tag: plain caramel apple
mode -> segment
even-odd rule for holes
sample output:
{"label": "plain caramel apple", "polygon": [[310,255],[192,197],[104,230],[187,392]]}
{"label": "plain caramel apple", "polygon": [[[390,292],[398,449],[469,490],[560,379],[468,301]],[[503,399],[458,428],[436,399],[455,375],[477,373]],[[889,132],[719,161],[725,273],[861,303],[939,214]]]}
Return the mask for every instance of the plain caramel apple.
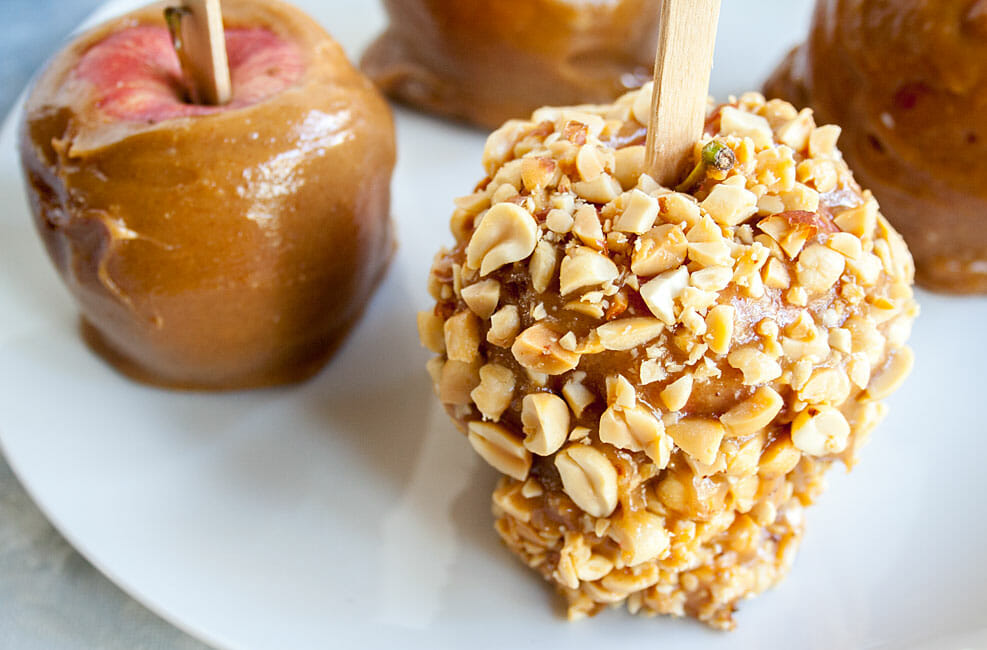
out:
{"label": "plain caramel apple", "polygon": [[272,385],[304,379],[320,368],[360,314],[387,266],[393,250],[389,187],[395,156],[393,121],[388,106],[370,82],[349,63],[339,45],[308,16],[284,3],[255,0],[226,0],[223,5],[233,88],[233,101],[222,107],[186,103],[178,62],[162,17],[164,5],[153,5],[83,33],[50,61],[28,97],[19,145],[35,224],[55,265],[80,307],[85,339],[120,370],[141,381],[181,388],[226,389]]}
{"label": "plain caramel apple", "polygon": [[607,102],[652,78],[658,32],[659,0],[615,0],[608,2],[584,0],[384,0],[390,19],[389,27],[365,54],[360,67],[391,97],[430,112],[494,129],[509,118],[523,118],[542,105],[556,105]]}

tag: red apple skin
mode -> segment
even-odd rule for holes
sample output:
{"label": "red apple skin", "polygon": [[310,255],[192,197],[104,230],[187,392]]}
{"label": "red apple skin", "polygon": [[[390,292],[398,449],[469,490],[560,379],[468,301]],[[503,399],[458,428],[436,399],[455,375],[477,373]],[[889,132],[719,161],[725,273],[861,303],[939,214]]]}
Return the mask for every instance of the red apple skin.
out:
{"label": "red apple skin", "polygon": [[185,101],[179,62],[167,29],[153,25],[140,25],[114,33],[85,52],[72,74],[77,79],[88,81],[94,86],[94,100],[103,113],[118,120],[154,123],[176,118],[208,115],[249,106],[270,98],[298,81],[304,71],[303,56],[296,45],[263,28],[224,30],[234,93],[231,102],[223,106],[195,105]]}
{"label": "red apple skin", "polygon": [[360,314],[387,266],[394,247],[389,211],[389,186],[395,158],[393,121],[387,104],[324,31],[302,12],[274,0],[229,0],[223,3],[234,87],[233,102],[221,108],[184,105],[176,58],[167,43],[160,4],[135,12],[82,35],[49,63],[28,98],[19,143],[35,224],[55,264],[80,307],[86,340],[116,367],[136,379],[164,386],[194,389],[228,389],[264,386],[302,380],[319,369]]}

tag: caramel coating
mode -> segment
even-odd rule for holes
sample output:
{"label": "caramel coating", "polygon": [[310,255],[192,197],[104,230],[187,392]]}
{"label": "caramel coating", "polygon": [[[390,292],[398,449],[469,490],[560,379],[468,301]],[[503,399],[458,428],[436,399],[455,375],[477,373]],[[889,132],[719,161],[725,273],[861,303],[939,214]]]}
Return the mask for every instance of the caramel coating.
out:
{"label": "caramel coating", "polygon": [[86,339],[120,370],[141,381],[179,388],[228,389],[272,385],[304,379],[319,369],[358,316],[385,269],[394,248],[389,212],[389,182],[395,159],[393,124],[388,106],[373,86],[347,61],[341,48],[307,15],[279,1],[230,0],[223,3],[227,30],[266,30],[298,52],[302,67],[287,74],[292,83],[272,96],[239,101],[258,92],[256,84],[239,88],[234,69],[234,102],[229,108],[189,107],[202,114],[172,118],[150,109],[147,120],[127,119],[78,66],[86,53],[112,36],[133,29],[164,30],[160,4],[109,22],[79,37],[49,63],[27,101],[19,148],[36,225],[51,257],[79,305]]}
{"label": "caramel coating", "polygon": [[651,110],[651,83],[610,105],[538,109],[529,120],[511,120],[488,138],[483,161],[487,176],[472,194],[459,199],[450,223],[456,244],[437,256],[428,281],[436,306],[418,317],[422,342],[437,355],[428,364],[439,398],[479,455],[504,475],[493,495],[496,529],[509,547],[567,597],[570,619],[595,614],[608,605],[624,604],[633,612],[694,616],[716,628],[731,628],[736,603],[781,581],[794,560],[803,529],[803,509],[821,493],[826,469],[839,462],[852,467],[865,440],[884,414],[882,400],[899,386],[912,368],[912,351],[905,345],[917,307],[912,296],[913,262],[903,240],[880,214],[872,195],[858,186],[835,146],[837,128],[816,125],[810,112],[751,93],[712,111],[694,156],[698,167],[676,191],[659,185],[644,170],[644,128]]}
{"label": "caramel coating", "polygon": [[630,88],[635,88],[651,78],[656,48],[658,0],[617,0],[605,3],[588,0],[385,0],[391,26],[366,52],[361,67],[390,97],[428,111],[494,129],[509,118],[525,116],[542,105],[609,102]]}
{"label": "caramel coating", "polygon": [[916,260],[918,282],[935,290],[958,293],[987,292],[987,121],[987,3],[983,0],[915,0],[879,1],[819,0],[807,43],[793,51],[766,84],[766,94],[814,108],[820,119],[843,126],[842,151],[861,183],[871,188],[889,218],[904,236]]}

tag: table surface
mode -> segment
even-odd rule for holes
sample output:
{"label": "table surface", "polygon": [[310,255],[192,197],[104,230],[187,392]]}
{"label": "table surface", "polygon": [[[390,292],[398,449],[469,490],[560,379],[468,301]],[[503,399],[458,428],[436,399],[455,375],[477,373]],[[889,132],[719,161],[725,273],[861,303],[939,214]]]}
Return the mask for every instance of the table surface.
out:
{"label": "table surface", "polygon": [[[64,649],[98,648],[106,650],[199,649],[205,647],[162,620],[132,599],[105,578],[72,548],[52,527],[24,491],[0,455],[0,648],[59,650]],[[68,35],[103,0],[3,0],[0,14],[4,18],[0,30],[0,112],[6,114],[34,72]]]}

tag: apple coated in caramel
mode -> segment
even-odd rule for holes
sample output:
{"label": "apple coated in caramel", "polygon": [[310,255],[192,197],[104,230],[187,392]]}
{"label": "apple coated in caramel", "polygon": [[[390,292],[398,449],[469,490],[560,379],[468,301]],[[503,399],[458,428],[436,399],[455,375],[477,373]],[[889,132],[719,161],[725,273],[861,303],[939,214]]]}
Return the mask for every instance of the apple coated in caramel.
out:
{"label": "apple coated in caramel", "polygon": [[110,22],[80,36],[49,63],[28,98],[19,146],[35,222],[49,253],[80,308],[86,340],[121,370],[139,380],[172,387],[214,389],[254,387],[301,380],[319,369],[359,315],[387,265],[394,247],[389,212],[389,182],[395,159],[393,124],[389,109],[374,87],[348,62],[341,48],[309,17],[282,2],[230,0],[223,3],[233,89],[233,100],[226,106],[195,106],[184,101],[178,62],[162,17],[163,5],[154,5]]}
{"label": "apple coated in caramel", "polygon": [[931,289],[956,293],[987,293],[987,119],[987,0],[863,0],[819,0],[808,41],[790,54],[766,85],[766,93],[815,110],[818,117],[843,127],[842,150],[858,179],[873,191],[886,215],[905,238],[915,258],[917,282]]}
{"label": "apple coated in caramel", "polygon": [[650,83],[611,104],[539,109],[527,120],[512,120],[489,136],[482,158],[484,177],[471,194],[458,198],[450,222],[454,243],[437,254],[427,284],[434,303],[418,315],[420,339],[435,354],[427,364],[438,398],[477,454],[503,475],[492,496],[496,530],[508,547],[563,595],[570,620],[623,604],[633,613],[692,616],[718,629],[730,629],[737,604],[781,581],[792,565],[803,533],[805,508],[820,495],[826,470],[839,462],[852,467],[865,440],[886,411],[881,401],[899,387],[912,368],[913,354],[906,344],[917,309],[912,292],[913,264],[903,240],[881,215],[871,194],[856,184],[836,145],[836,129],[800,115],[791,105],[750,93],[712,110],[690,160],[696,171],[674,189],[658,184],[646,166],[645,139],[627,140],[650,122],[653,95]]}
{"label": "apple coated in caramel", "polygon": [[387,31],[367,50],[361,67],[389,96],[428,111],[492,128],[511,118],[524,118],[539,106],[607,102],[652,78],[657,40],[658,0],[614,0],[607,2],[576,0],[384,0],[391,22]]}

